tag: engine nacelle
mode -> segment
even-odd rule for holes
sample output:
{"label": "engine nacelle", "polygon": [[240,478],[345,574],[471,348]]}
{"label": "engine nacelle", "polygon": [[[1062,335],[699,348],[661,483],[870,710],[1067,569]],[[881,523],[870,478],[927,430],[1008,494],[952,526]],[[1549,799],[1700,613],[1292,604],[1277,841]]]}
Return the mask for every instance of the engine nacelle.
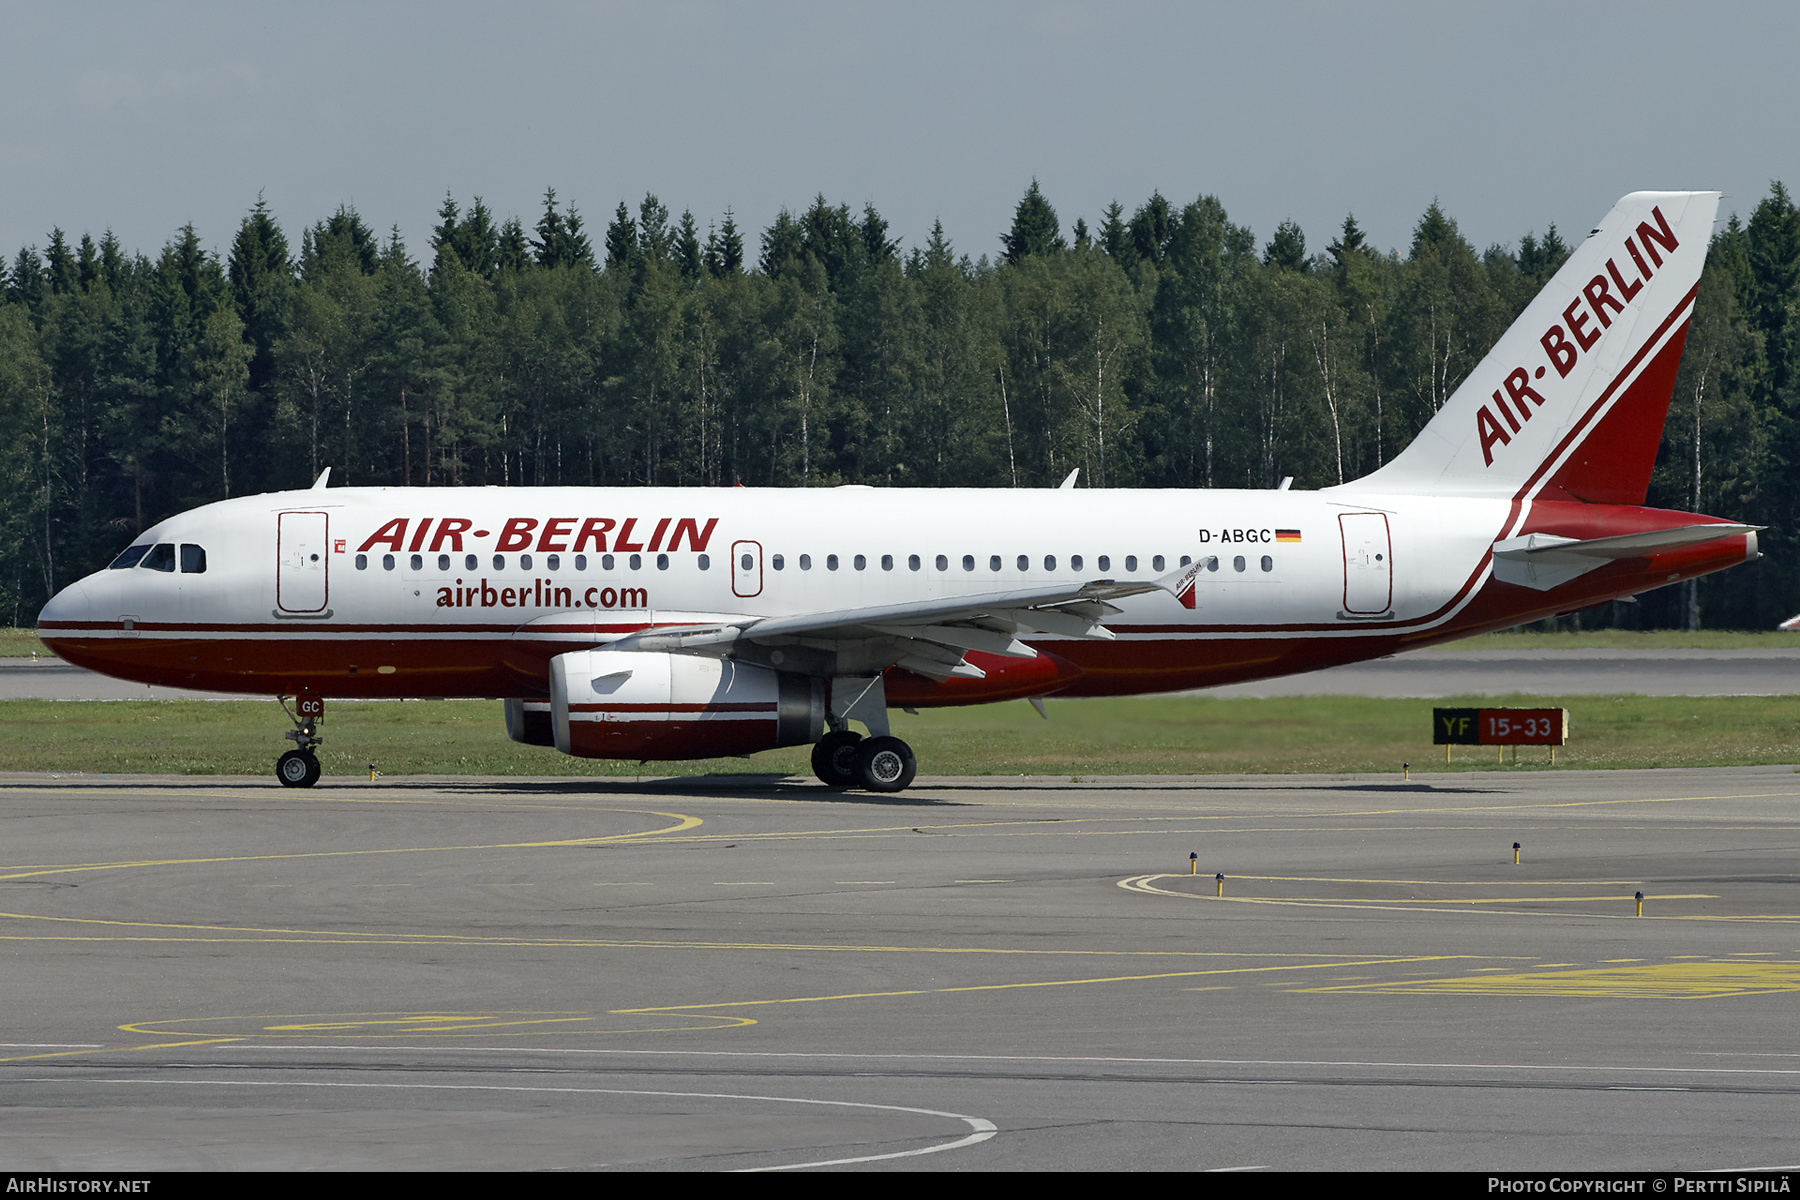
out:
{"label": "engine nacelle", "polygon": [[777,747],[816,742],[826,719],[823,680],[727,660],[656,652],[592,650],[561,654],[550,661],[552,727],[556,749],[583,758],[684,759],[746,754]]}

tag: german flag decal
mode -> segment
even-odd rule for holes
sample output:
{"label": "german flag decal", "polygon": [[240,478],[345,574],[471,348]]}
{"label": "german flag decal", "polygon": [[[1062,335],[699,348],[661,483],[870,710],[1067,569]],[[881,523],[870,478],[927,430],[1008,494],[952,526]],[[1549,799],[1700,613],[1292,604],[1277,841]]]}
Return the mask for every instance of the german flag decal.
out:
{"label": "german flag decal", "polygon": [[1276,543],[1298,543],[1302,541],[1301,531],[1297,529],[1276,529],[1275,534]]}

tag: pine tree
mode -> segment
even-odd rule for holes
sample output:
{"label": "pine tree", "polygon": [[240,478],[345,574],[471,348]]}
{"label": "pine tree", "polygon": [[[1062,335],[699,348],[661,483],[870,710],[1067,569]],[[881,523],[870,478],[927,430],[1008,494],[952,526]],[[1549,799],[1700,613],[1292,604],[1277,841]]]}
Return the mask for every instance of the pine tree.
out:
{"label": "pine tree", "polygon": [[272,381],[275,371],[274,346],[285,331],[285,315],[293,280],[293,269],[285,236],[260,195],[252,211],[243,219],[228,256],[227,275],[236,311],[253,351],[249,366],[249,389],[260,392]]}
{"label": "pine tree", "polygon": [[640,258],[649,261],[662,261],[672,257],[673,239],[669,224],[669,211],[653,194],[647,193],[639,208],[638,239]]}
{"label": "pine tree", "polygon": [[64,232],[59,227],[53,229],[46,255],[46,267],[49,286],[52,294],[68,294],[77,290],[77,274],[74,256],[68,245]]}
{"label": "pine tree", "polygon": [[710,231],[705,254],[706,265],[710,274],[718,278],[741,271],[743,263],[743,240],[737,229],[732,211],[728,207],[716,235]]}
{"label": "pine tree", "polygon": [[690,210],[684,210],[680,220],[676,241],[676,256],[679,269],[684,278],[695,281],[699,278],[704,268],[695,220]]}
{"label": "pine tree", "polygon": [[1166,254],[1172,229],[1172,216],[1169,204],[1157,191],[1133,215],[1130,229],[1133,246],[1139,259],[1160,266]]}
{"label": "pine tree", "polygon": [[621,201],[608,228],[605,240],[607,269],[629,269],[639,261],[638,229],[625,203]]}
{"label": "pine tree", "polygon": [[1137,251],[1123,217],[1123,206],[1115,199],[1105,207],[1099,235],[1099,243],[1102,249],[1130,275],[1137,262]]}
{"label": "pine tree", "polygon": [[1278,226],[1272,241],[1267,245],[1263,259],[1264,265],[1286,270],[1303,272],[1306,268],[1305,238],[1301,228],[1291,220],[1285,220]]}
{"label": "pine tree", "polygon": [[560,265],[563,251],[564,227],[562,219],[556,208],[554,187],[548,187],[545,194],[543,214],[535,227],[537,235],[533,243],[538,265],[547,268]]}
{"label": "pine tree", "polygon": [[1347,269],[1351,256],[1362,251],[1367,237],[1357,224],[1353,214],[1347,214],[1338,238],[1327,245],[1327,251],[1331,256],[1337,268],[1341,272]]}
{"label": "pine tree", "polygon": [[1043,196],[1035,177],[1016,209],[1012,229],[1002,238],[1006,262],[1016,266],[1027,257],[1066,249],[1055,210]]}
{"label": "pine tree", "polygon": [[500,229],[497,259],[498,271],[502,273],[515,273],[523,271],[533,263],[532,245],[526,234],[518,217],[509,217]]}

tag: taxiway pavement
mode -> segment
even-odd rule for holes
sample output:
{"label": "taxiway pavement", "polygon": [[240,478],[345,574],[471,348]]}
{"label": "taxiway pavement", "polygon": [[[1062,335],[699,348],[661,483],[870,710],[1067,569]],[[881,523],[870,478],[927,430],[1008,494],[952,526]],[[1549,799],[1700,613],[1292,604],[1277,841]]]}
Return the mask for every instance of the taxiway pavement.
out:
{"label": "taxiway pavement", "polygon": [[259,780],[0,777],[0,1158],[12,1171],[246,1168],[777,1168],[830,1163],[849,1169],[1737,1169],[1792,1165],[1800,1066],[1800,777],[1791,766],[1698,771],[1470,773],[1411,782],[1371,777],[925,779],[897,799],[830,793],[810,782],[686,780],[631,786],[562,780],[332,780],[302,792]]}

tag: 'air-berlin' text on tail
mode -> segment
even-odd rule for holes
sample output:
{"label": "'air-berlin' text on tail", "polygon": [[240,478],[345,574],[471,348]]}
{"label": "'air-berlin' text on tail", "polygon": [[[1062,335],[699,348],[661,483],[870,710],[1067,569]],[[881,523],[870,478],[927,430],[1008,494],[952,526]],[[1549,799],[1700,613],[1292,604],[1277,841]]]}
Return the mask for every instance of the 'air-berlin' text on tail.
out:
{"label": "'air-berlin' text on tail", "polygon": [[1621,198],[1405,451],[1380,470],[1348,487],[1359,491],[1643,504],[1720,198],[1717,192],[1636,192]]}

